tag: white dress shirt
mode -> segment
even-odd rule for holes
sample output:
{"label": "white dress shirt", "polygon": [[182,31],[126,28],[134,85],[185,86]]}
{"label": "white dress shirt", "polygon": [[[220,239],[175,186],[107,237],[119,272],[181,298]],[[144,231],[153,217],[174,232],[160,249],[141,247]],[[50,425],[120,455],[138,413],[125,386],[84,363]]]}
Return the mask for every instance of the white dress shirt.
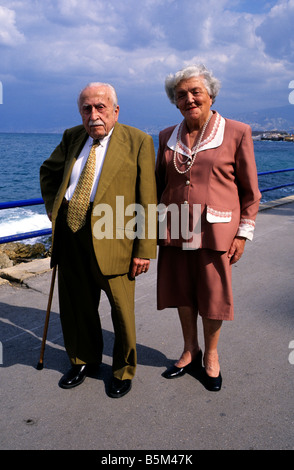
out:
{"label": "white dress shirt", "polygon": [[[65,198],[69,201],[73,194],[77,184],[79,178],[90,152],[90,150],[93,144],[93,140],[90,136],[86,142],[75,163],[72,171],[68,187],[65,194]],[[103,164],[113,129],[112,129],[107,136],[100,140],[100,145],[96,149],[96,162],[95,175],[90,197],[90,201],[93,202],[96,193]]]}

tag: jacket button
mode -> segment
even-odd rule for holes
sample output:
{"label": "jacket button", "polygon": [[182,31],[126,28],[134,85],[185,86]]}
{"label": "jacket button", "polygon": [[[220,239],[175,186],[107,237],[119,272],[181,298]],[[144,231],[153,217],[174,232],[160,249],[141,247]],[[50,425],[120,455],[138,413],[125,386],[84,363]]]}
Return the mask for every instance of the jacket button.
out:
{"label": "jacket button", "polygon": [[188,204],[188,201],[186,200],[185,199],[184,204]]}
{"label": "jacket button", "polygon": [[190,180],[186,180],[186,185],[190,185]]}

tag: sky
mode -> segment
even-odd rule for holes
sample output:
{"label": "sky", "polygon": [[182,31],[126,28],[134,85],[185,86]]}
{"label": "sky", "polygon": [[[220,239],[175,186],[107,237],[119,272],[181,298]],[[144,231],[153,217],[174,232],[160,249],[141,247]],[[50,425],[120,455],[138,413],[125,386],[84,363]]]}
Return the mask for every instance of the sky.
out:
{"label": "sky", "polygon": [[204,0],[45,0],[0,0],[0,132],[63,132],[66,128],[82,123],[77,106],[77,94],[88,83],[94,81],[110,82],[116,88],[120,107],[119,121],[151,132],[180,122],[182,117],[176,107],[169,102],[164,90],[164,80],[167,75],[193,63],[204,63],[223,84],[213,107],[226,117],[235,118],[244,113],[270,108],[289,107],[290,82],[294,80],[294,0]]}

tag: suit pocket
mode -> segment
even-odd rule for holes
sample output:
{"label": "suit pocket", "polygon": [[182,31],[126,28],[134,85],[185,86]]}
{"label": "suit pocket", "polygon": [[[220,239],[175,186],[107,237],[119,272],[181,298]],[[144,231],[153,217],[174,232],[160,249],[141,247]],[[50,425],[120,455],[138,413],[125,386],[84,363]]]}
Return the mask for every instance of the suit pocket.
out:
{"label": "suit pocket", "polygon": [[206,218],[209,223],[227,223],[231,221],[232,219],[232,211],[228,210],[217,209],[207,205]]}

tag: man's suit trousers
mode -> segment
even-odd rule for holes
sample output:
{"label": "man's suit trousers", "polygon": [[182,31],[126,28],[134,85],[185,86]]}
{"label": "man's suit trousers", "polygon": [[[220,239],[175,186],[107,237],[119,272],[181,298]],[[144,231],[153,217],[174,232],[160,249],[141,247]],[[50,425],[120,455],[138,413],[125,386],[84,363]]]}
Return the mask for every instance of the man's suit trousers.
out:
{"label": "man's suit trousers", "polygon": [[102,362],[103,344],[103,337],[98,308],[101,294],[101,290],[105,291],[111,306],[111,312],[114,331],[114,341],[112,370],[115,377],[122,380],[134,378],[136,366],[136,340],[134,307],[135,281],[130,279],[127,273],[117,276],[104,276],[100,270],[93,249],[90,219],[91,215],[91,207],[88,212],[86,225],[74,234],[66,224],[67,205],[65,201],[60,209],[58,217],[55,236],[58,273],[59,300],[61,321],[65,345],[69,358],[73,364],[98,364]]}

